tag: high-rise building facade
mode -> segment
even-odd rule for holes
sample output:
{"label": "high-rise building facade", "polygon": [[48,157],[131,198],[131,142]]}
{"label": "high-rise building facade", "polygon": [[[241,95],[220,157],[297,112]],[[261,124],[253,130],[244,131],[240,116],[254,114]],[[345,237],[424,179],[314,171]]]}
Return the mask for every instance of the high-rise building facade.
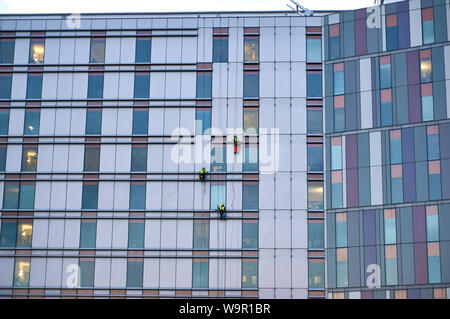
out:
{"label": "high-rise building facade", "polygon": [[[450,298],[450,96],[449,2],[445,0],[411,0],[351,11],[315,12],[310,16],[293,12],[242,12],[0,15],[0,298],[423,298]],[[198,174],[203,167],[209,172],[203,181]],[[223,203],[227,215],[221,218],[220,207]]]}

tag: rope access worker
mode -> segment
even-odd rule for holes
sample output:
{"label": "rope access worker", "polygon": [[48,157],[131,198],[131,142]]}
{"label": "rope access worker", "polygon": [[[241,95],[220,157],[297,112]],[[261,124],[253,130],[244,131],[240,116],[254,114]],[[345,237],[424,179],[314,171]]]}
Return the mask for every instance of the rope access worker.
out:
{"label": "rope access worker", "polygon": [[234,135],[234,152],[235,154],[238,153],[239,149],[238,146],[238,142],[239,142],[237,137],[238,136]]}
{"label": "rope access worker", "polygon": [[199,174],[200,180],[204,181],[205,178],[208,172],[207,171],[204,167],[203,167],[200,172],[200,176]]}
{"label": "rope access worker", "polygon": [[219,208],[220,218],[223,219],[226,217],[226,212],[225,207],[223,202]]}

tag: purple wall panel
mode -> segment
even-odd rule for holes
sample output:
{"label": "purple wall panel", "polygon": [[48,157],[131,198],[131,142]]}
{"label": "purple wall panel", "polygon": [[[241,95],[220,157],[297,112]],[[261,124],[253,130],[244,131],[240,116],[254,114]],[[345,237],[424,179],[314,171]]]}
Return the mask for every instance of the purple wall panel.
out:
{"label": "purple wall panel", "polygon": [[407,69],[408,80],[408,84],[415,84],[420,83],[419,64],[419,55],[418,51],[411,51],[407,53],[407,65],[408,71]]}
{"label": "purple wall panel", "polygon": [[358,174],[358,170],[359,169],[356,168],[352,169],[347,169],[346,173],[347,199],[347,207],[358,207],[359,205],[359,191]]}
{"label": "purple wall panel", "polygon": [[428,283],[428,279],[427,258],[427,252],[426,243],[415,243],[414,246],[414,252],[415,274],[415,283],[418,284],[424,284]]}
{"label": "purple wall panel", "polygon": [[414,162],[414,151],[415,153],[414,144],[414,129],[412,128],[405,128],[403,129],[402,130],[402,162],[405,163],[410,163]]}
{"label": "purple wall panel", "polygon": [[413,238],[415,243],[421,243],[426,242],[426,222],[425,207],[423,206],[416,206],[414,207],[413,208],[413,226],[414,234]]}
{"label": "purple wall panel", "polygon": [[415,163],[404,163],[403,166],[403,201],[406,202],[415,202],[416,200],[416,192]]}
{"label": "purple wall panel", "polygon": [[360,9],[355,11],[355,54],[358,55],[363,55],[367,53],[367,31],[366,26],[367,28],[366,15],[366,9]]}
{"label": "purple wall panel", "polygon": [[410,123],[416,123],[421,122],[421,113],[420,88],[420,84],[415,84],[413,85],[409,85],[408,88],[409,113],[409,119]]}
{"label": "purple wall panel", "polygon": [[420,299],[420,290],[418,289],[408,289],[407,292],[407,298],[410,299]]}
{"label": "purple wall panel", "polygon": [[[410,26],[409,17],[409,12],[407,11],[405,12],[399,12],[398,15],[398,33],[399,49],[411,47],[410,46],[410,33],[409,24]],[[408,7],[409,3],[405,1],[406,2],[404,2]]]}
{"label": "purple wall panel", "polygon": [[346,135],[346,141],[345,139],[346,145],[346,167],[347,169],[356,168],[358,167],[358,157],[357,140],[357,136],[356,134]]}

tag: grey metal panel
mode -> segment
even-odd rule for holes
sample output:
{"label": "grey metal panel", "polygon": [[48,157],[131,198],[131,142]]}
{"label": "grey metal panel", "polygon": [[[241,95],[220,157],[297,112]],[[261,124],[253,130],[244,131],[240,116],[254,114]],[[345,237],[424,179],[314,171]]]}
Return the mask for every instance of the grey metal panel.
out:
{"label": "grey metal panel", "polygon": [[413,244],[404,244],[399,247],[401,247],[402,261],[402,267],[401,271],[402,275],[399,281],[399,283],[404,284],[414,284],[415,280],[414,275],[415,274],[414,269],[414,251]]}
{"label": "grey metal panel", "polygon": [[410,207],[403,207],[405,208],[400,208],[399,213],[400,222],[401,228],[400,235],[401,243],[412,243],[413,241],[413,229],[412,212],[412,208]]}
{"label": "grey metal panel", "polygon": [[441,260],[441,281],[444,283],[449,283],[450,281],[450,241],[440,242]]}
{"label": "grey metal panel", "polygon": [[326,261],[327,265],[327,284],[328,282],[327,288],[335,288],[336,286],[336,250],[334,249],[327,249]]}
{"label": "grey metal panel", "polygon": [[436,80],[433,84],[433,99],[434,115],[434,119],[436,120],[441,119],[445,119],[447,118],[447,114],[446,89],[446,85],[445,81],[442,81],[436,82]]}
{"label": "grey metal panel", "polygon": [[359,232],[360,228],[359,222],[360,214],[362,214],[358,211],[352,211],[347,213],[348,231],[348,246],[351,247],[357,247],[360,245],[359,236],[360,236]]}
{"label": "grey metal panel", "polygon": [[[408,98],[408,87],[406,86],[402,86],[400,87],[395,87],[393,90],[395,98],[396,114],[396,118],[397,124],[405,124],[409,123],[409,119]],[[405,73],[407,72],[403,72],[401,73]]]}
{"label": "grey metal panel", "polygon": [[361,278],[360,273],[360,262],[359,247],[352,247],[348,248],[348,261],[349,283],[349,287],[359,287],[361,286],[360,279]]}

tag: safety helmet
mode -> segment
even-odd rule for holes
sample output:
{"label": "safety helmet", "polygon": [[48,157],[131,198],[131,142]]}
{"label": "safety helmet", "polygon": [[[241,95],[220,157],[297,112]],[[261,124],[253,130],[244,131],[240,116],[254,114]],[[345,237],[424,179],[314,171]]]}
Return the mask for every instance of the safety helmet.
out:
{"label": "safety helmet", "polygon": [[222,203],[221,205],[223,208],[224,204],[224,203]]}

